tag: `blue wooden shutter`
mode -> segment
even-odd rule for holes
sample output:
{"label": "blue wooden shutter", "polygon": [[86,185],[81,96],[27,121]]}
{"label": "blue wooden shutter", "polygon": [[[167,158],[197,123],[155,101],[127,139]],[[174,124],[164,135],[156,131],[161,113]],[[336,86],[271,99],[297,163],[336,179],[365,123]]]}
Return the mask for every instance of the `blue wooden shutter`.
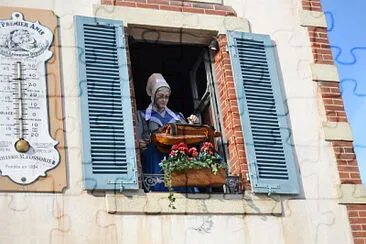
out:
{"label": "blue wooden shutter", "polygon": [[247,156],[249,167],[249,173],[253,191],[259,193],[268,193],[299,194],[299,179],[291,139],[291,135],[287,120],[287,113],[285,107],[284,100],[277,70],[274,46],[269,36],[248,33],[228,31],[228,42],[239,106],[241,123],[243,130]]}
{"label": "blue wooden shutter", "polygon": [[132,115],[130,91],[123,24],[121,21],[75,16],[76,42],[78,70],[78,80],[80,87],[80,97],[83,145],[82,152],[84,179],[84,185],[87,190],[128,189],[138,189],[136,162],[135,145]]}

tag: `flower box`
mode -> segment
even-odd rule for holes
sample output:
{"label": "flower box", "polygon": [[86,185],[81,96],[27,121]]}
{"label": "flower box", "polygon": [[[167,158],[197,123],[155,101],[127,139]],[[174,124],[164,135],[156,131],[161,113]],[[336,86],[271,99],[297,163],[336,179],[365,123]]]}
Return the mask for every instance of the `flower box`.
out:
{"label": "flower box", "polygon": [[189,148],[185,143],[182,142],[178,144],[173,145],[168,157],[161,161],[160,165],[164,171],[165,179],[165,184],[168,188],[170,193],[168,198],[170,202],[169,207],[175,210],[174,201],[175,203],[174,191],[174,187],[186,187],[184,186],[192,187],[196,186],[201,187],[208,187],[206,186],[216,187],[223,186],[226,182],[226,170],[227,166],[223,164],[222,159],[219,154],[215,150],[213,144],[209,142],[205,142],[199,151],[194,147]]}
{"label": "flower box", "polygon": [[195,186],[200,187],[220,187],[226,183],[226,174],[225,169],[222,168],[218,169],[217,174],[213,173],[211,168],[199,168],[197,169],[189,169],[184,171],[172,172],[171,178],[171,185],[174,187],[186,187],[184,186],[193,187]]}

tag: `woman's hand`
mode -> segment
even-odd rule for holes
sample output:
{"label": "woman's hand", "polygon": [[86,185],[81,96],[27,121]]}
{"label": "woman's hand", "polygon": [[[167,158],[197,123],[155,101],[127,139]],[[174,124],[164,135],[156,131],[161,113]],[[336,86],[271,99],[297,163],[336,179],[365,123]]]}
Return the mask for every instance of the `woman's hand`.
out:
{"label": "woman's hand", "polygon": [[199,118],[195,115],[194,114],[190,115],[187,119],[189,124],[195,124],[199,123]]}

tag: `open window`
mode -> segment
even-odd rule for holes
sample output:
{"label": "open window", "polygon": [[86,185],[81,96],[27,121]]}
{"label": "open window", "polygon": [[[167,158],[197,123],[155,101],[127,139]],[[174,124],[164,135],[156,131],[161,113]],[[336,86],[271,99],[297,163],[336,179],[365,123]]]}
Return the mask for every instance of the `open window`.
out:
{"label": "open window", "polygon": [[[145,110],[151,102],[150,98],[146,93],[146,84],[150,75],[154,73],[161,73],[171,87],[171,94],[168,107],[176,112],[181,112],[185,118],[192,114],[197,115],[200,119],[201,124],[205,124],[213,126],[216,131],[221,131],[217,98],[213,78],[211,57],[207,45],[191,44],[168,42],[160,42],[158,43],[146,40],[137,40],[130,37],[128,42],[132,76],[136,100],[137,110]],[[224,155],[223,145],[221,138],[216,138],[215,141],[216,146],[219,150],[220,155]]]}
{"label": "open window", "polygon": [[[150,99],[146,93],[146,83],[149,76],[153,73],[162,73],[170,85],[172,92],[169,106],[175,111],[179,111],[186,117],[193,113],[201,117],[201,122],[215,126],[218,120],[216,118],[218,109],[214,93],[210,58],[207,47],[215,33],[211,32],[202,34],[202,31],[195,30],[185,33],[180,30],[151,30],[140,27],[128,27],[127,31],[130,38],[127,41],[122,22],[114,20],[99,19],[77,16],[75,19],[79,78],[83,143],[83,163],[85,188],[89,190],[124,189],[138,189],[138,184],[136,154],[133,132],[133,117],[131,103],[137,103],[137,110],[144,110],[150,103]],[[130,90],[130,81],[132,77],[136,97],[131,97]],[[129,69],[126,51],[129,53],[131,65]]]}
{"label": "open window", "polygon": [[[184,32],[170,29],[164,31],[129,28],[127,33],[137,41],[128,40],[129,50],[126,45],[123,23],[119,21],[78,16],[75,18],[78,65],[83,143],[82,149],[85,189],[91,190],[126,189],[138,189],[138,175],[134,137],[133,118],[131,103],[135,99],[138,109],[145,109],[150,102],[145,90],[147,79],[151,73],[161,72],[172,88],[172,97],[169,106],[187,116],[194,112],[202,118],[202,123],[212,124],[217,130],[221,131],[217,102],[218,94],[215,90],[211,68],[211,59],[207,48],[208,44],[217,33],[209,33],[204,35],[199,31]],[[239,107],[240,121],[245,143],[246,158],[249,166],[249,175],[254,192],[270,194],[299,194],[299,179],[291,136],[291,129],[287,123],[287,114],[284,103],[285,99],[279,76],[275,48],[269,36],[250,33],[227,31],[228,47],[235,85],[236,97]],[[136,97],[131,97],[130,79],[126,51],[130,54],[134,89]],[[237,132],[226,124],[225,129],[231,132]],[[230,140],[230,146],[234,145]]]}

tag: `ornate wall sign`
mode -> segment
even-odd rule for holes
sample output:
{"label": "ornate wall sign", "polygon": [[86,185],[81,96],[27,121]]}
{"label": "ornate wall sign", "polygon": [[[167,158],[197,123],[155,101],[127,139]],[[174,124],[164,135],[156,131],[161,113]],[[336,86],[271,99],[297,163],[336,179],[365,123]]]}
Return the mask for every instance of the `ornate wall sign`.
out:
{"label": "ornate wall sign", "polygon": [[52,57],[52,53],[49,49],[53,39],[53,32],[38,22],[30,22],[24,20],[22,13],[18,12],[12,12],[12,19],[0,20],[0,170],[3,176],[7,176],[17,184],[29,184],[35,181],[41,176],[45,176],[47,171],[56,167],[60,161],[60,156],[55,147],[58,142],[51,138],[49,131],[49,122],[47,102],[46,61]]}

